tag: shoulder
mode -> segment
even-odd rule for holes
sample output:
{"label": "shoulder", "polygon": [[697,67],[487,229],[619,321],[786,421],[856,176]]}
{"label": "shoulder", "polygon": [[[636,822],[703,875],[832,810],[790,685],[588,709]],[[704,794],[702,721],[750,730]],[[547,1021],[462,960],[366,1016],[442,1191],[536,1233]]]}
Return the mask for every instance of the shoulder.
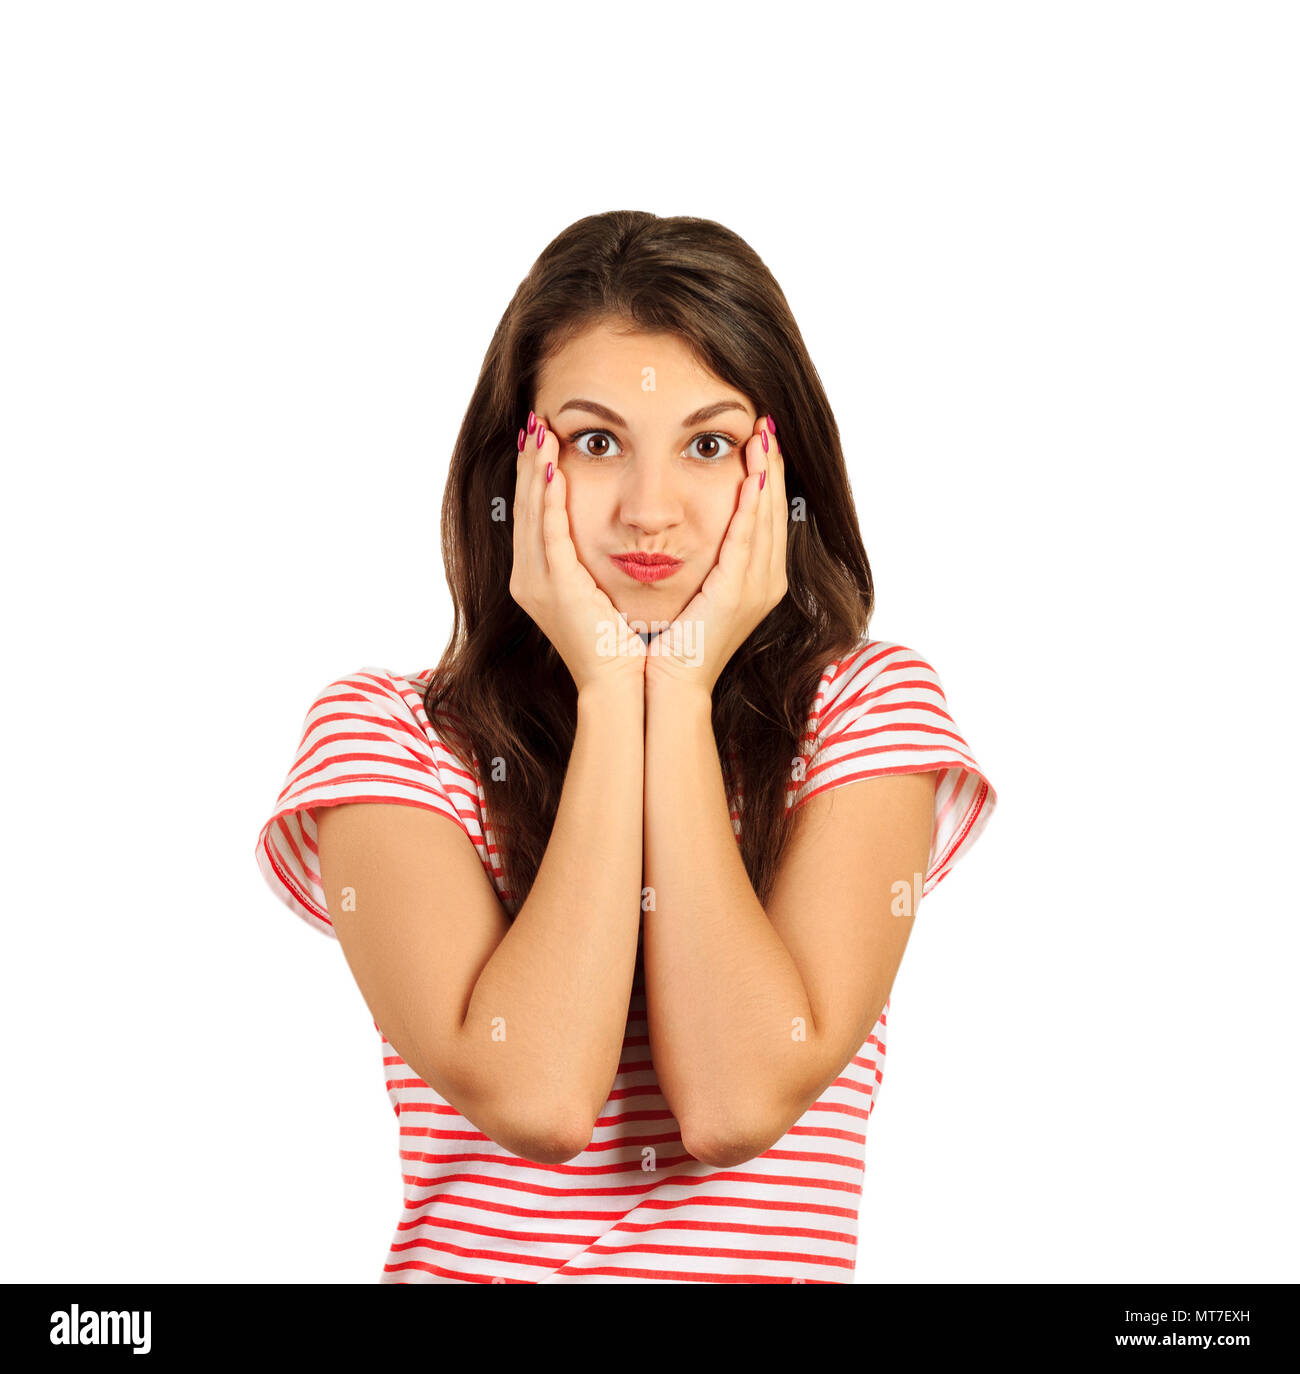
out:
{"label": "shoulder", "polygon": [[307,710],[296,768],[312,770],[327,760],[369,768],[383,761],[401,775],[417,769],[438,774],[446,785],[459,787],[476,796],[477,765],[472,747],[462,739],[458,715],[440,711],[436,727],[425,710],[426,693],[436,669],[406,674],[370,664],[335,678],[318,691]]}
{"label": "shoulder", "polygon": [[458,824],[476,845],[482,846],[482,820],[476,774],[461,764],[429,722],[423,701],[433,670],[407,675],[376,666],[365,666],[333,679],[316,693],[306,713],[298,749],[271,814],[259,830],[258,863],[270,886],[291,909],[322,931],[332,933],[318,866],[317,813],[342,804],[379,803],[416,807],[438,812]]}
{"label": "shoulder", "polygon": [[456,814],[463,823],[479,814],[478,760],[462,738],[458,716],[438,713],[440,729],[435,727],[425,708],[426,693],[436,669],[406,674],[370,664],[337,677],[318,691],[307,710],[299,750],[281,798],[302,804],[303,795],[318,798],[325,787],[332,787],[327,800],[338,802],[346,792],[350,800],[405,801]]}
{"label": "shoulder", "polygon": [[363,666],[332,680],[315,695],[310,711],[332,712],[346,717],[351,714],[363,714],[367,710],[376,710],[399,717],[409,714],[413,720],[422,708],[423,695],[429,680],[428,672],[416,675],[400,674],[378,666]]}
{"label": "shoulder", "polygon": [[941,702],[945,700],[938,673],[927,657],[911,647],[891,641],[864,636],[853,649],[827,666],[818,685],[812,712],[813,725],[820,730],[832,727],[845,712],[858,711],[910,693]]}
{"label": "shoulder", "polygon": [[425,711],[425,695],[434,670],[428,669],[418,673],[401,673],[369,664],[337,677],[318,691],[308,710],[308,723],[341,727],[383,726],[400,729],[434,740],[438,737]]}
{"label": "shoulder", "polygon": [[793,804],[800,806],[826,790],[853,782],[899,774],[935,772],[933,836],[924,889],[928,893],[982,832],[995,808],[998,796],[953,717],[935,667],[925,655],[907,645],[864,637],[852,650],[828,666],[820,681],[809,730],[808,760]]}

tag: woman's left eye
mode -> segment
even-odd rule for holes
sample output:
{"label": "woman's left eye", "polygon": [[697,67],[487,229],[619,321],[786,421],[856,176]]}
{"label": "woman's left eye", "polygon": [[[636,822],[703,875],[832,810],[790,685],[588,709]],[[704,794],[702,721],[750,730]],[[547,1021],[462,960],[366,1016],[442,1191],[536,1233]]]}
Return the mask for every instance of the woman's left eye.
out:
{"label": "woman's left eye", "polygon": [[[707,453],[698,453],[694,456],[705,462],[717,462],[727,457],[739,446],[739,442],[730,436],[718,433],[711,433],[696,437],[688,448],[687,452],[697,444],[709,444],[715,446],[715,451]],[[722,444],[731,445],[726,451],[717,451],[716,446]]]}

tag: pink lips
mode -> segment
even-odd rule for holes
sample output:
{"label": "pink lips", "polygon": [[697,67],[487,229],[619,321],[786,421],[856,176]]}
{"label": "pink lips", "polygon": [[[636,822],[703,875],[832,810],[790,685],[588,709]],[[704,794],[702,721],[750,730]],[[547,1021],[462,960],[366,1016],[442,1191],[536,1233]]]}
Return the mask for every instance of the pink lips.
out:
{"label": "pink lips", "polygon": [[612,556],[612,561],[630,576],[639,581],[647,583],[660,580],[670,575],[683,565],[683,560],[664,554],[654,554],[635,553],[626,555]]}

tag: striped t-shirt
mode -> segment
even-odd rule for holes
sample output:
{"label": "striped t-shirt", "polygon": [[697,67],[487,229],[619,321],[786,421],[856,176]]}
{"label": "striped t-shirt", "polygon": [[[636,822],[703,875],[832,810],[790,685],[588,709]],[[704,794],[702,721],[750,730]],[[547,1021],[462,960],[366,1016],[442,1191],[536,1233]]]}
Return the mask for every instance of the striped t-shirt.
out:
{"label": "striped t-shirt", "polygon": [[[711,1167],[684,1152],[678,1125],[659,1089],[649,1047],[643,974],[638,967],[617,1077],[586,1149],[563,1165],[538,1164],[514,1155],[479,1130],[413,1072],[379,1031],[387,1093],[397,1117],[404,1199],[380,1283],[853,1282],[867,1123],[882,1086],[888,1000],[868,1038],[832,1085],[768,1151],[734,1168]],[[278,897],[314,928],[335,939],[319,874],[315,810],[342,802],[414,804],[446,816],[465,832],[510,916],[519,909],[506,892],[483,787],[438,738],[421,702],[433,670],[407,676],[368,666],[323,688],[308,711],[297,756],[256,848],[259,867]],[[796,807],[828,788],[887,774],[937,771],[934,822],[922,894],[931,892],[982,832],[997,797],[955,724],[934,668],[912,649],[868,638],[821,676],[808,721],[803,778],[791,783],[787,805]],[[733,831],[739,836],[744,798],[732,805]]]}

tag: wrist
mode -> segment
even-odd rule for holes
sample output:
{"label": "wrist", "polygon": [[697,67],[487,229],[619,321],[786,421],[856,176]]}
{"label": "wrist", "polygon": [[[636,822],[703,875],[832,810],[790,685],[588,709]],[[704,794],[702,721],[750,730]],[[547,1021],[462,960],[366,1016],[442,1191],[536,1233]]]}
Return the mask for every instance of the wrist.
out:
{"label": "wrist", "polygon": [[644,707],[645,685],[643,673],[619,672],[602,678],[598,676],[584,684],[578,689],[577,698],[579,710],[588,709],[617,709],[642,711]]}
{"label": "wrist", "polygon": [[687,669],[687,677],[668,672],[655,672],[648,663],[646,672],[645,693],[647,704],[656,703],[683,710],[692,709],[705,712],[711,717],[713,683],[706,681],[698,669]]}

